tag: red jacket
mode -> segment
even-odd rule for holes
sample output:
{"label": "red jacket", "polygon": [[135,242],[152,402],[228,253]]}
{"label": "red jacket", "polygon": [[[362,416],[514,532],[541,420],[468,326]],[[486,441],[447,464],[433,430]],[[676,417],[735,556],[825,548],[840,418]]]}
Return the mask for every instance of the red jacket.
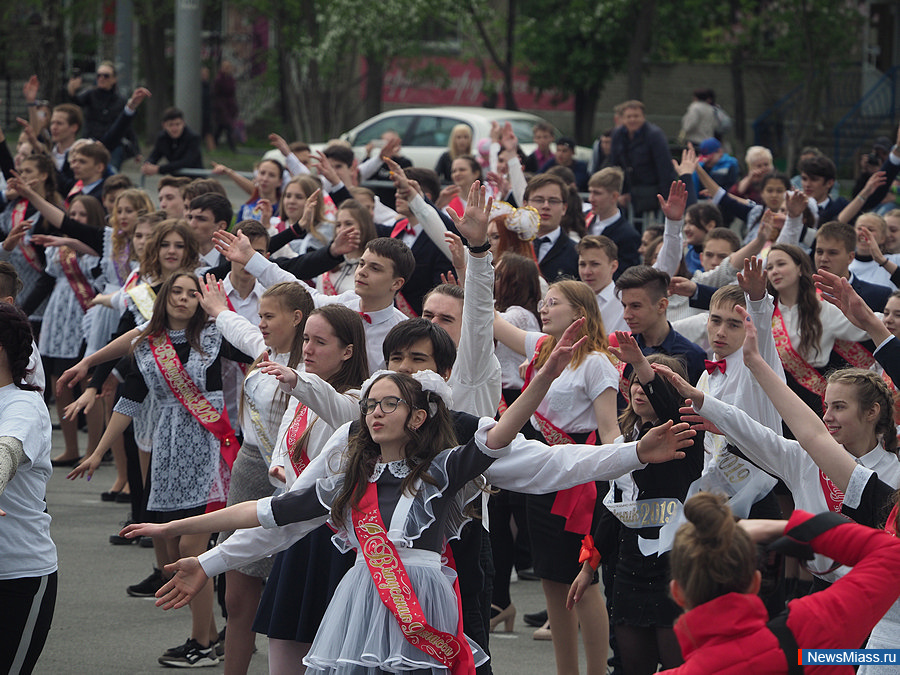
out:
{"label": "red jacket", "polygon": [[[848,522],[825,532],[812,540],[813,550],[852,566],[853,570],[826,590],[790,602],[787,625],[796,638],[798,647],[806,649],[858,649],[873,627],[900,595],[900,540],[881,531]],[[692,609],[680,618],[674,627],[685,658],[684,666],[663,672],[670,674],[689,675],[750,675],[783,674],[787,672],[786,658],[775,636],[766,626],[768,617],[762,601],[755,595],[729,593]],[[853,675],[853,666],[837,666],[804,666],[804,672],[819,675]],[[786,531],[812,517],[808,512],[795,511],[788,523]]]}

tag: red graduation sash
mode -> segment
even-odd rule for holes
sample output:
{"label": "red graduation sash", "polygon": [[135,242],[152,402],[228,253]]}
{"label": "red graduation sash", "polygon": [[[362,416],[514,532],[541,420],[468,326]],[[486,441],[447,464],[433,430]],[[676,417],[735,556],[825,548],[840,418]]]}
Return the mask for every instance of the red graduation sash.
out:
{"label": "red graduation sash", "polygon": [[78,264],[77,255],[73,249],[68,246],[59,246],[58,251],[59,259],[61,267],[72,289],[83,312],[87,312],[91,305],[91,301],[97,294],[86,278]]}
{"label": "red graduation sash", "polygon": [[[38,259],[36,250],[30,243],[26,243],[24,236],[19,244],[19,248],[28,264],[34,269],[39,272],[43,272],[43,268]],[[23,221],[29,204],[28,199],[20,198],[13,208],[11,216],[11,223],[10,232]]]}
{"label": "red graduation sash", "polygon": [[382,601],[397,621],[404,636],[410,644],[441,663],[456,675],[474,674],[474,659],[464,636],[455,636],[437,629],[429,625],[395,546],[389,539],[379,510],[376,483],[370,482],[357,508],[352,509],[354,531],[360,543],[360,552],[364,557],[377,591]]}
{"label": "red graduation sash", "polygon": [[819,481],[830,512],[840,513],[844,497],[844,493],[838,489],[828,476],[827,476],[819,469]]}
{"label": "red graduation sash", "polygon": [[898,536],[897,522],[898,514],[898,504],[894,504],[893,508],[887,519],[884,529],[890,534],[894,536]]}
{"label": "red graduation sash", "polygon": [[[596,484],[592,481],[566,489],[558,491],[550,512],[566,519],[564,530],[578,534],[585,535],[590,533],[597,496]],[[567,433],[560,429],[537,411],[532,415],[537,422],[537,427],[549,445],[574,444],[574,439]],[[545,341],[550,336],[544,335],[537,342],[534,354],[525,372],[523,392],[534,376],[535,372],[535,361]],[[588,443],[593,443],[596,439],[596,435],[593,431],[588,439]]]}
{"label": "red graduation sash", "polygon": [[308,406],[299,402],[295,410],[294,416],[285,436],[285,443],[288,456],[295,471],[298,476],[303,472],[310,462],[305,447],[301,449],[299,460],[295,460],[293,450],[295,443],[304,433],[308,425]]}
{"label": "red graduation sash", "polygon": [[817,394],[820,398],[824,396],[826,383],[824,376],[815,368],[808,363],[792,346],[783,317],[776,302],[772,320],[772,328],[775,345],[785,370],[790,373],[799,384],[811,392]]}
{"label": "red graduation sash", "polygon": [[[207,399],[189,376],[174,347],[167,333],[163,333],[149,339],[149,345],[156,363],[164,379],[176,398],[200,424],[220,441],[220,454],[226,468],[219,467],[228,479],[239,449],[236,437],[229,420],[225,406],[220,413]],[[224,502],[210,502],[207,506],[207,513],[224,507]]]}
{"label": "red graduation sash", "polygon": [[[798,383],[811,392],[823,397],[825,392],[827,380],[817,369],[812,366],[793,348],[779,307],[776,303],[772,321],[774,341],[785,370],[791,374]],[[833,350],[853,367],[868,369],[875,363],[872,354],[858,343],[847,340],[839,339],[834,342]]]}
{"label": "red graduation sash", "polygon": [[323,294],[331,296],[337,295],[336,289],[330,278],[330,272],[325,272],[322,276]]}

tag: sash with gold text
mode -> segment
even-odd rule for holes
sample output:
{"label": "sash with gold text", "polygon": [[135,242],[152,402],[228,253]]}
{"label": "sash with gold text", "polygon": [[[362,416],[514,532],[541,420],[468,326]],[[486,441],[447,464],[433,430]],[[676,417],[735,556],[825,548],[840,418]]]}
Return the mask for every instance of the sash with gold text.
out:
{"label": "sash with gold text", "polygon": [[378,507],[377,484],[372,482],[368,486],[358,508],[352,510],[354,531],[360,543],[360,552],[364,557],[377,591],[382,601],[397,621],[404,636],[409,643],[448,668],[455,675],[474,674],[474,663],[472,655],[464,636],[458,637],[436,629],[428,624],[404,566],[394,545],[389,539]]}
{"label": "sash with gold text", "polygon": [[78,260],[77,255],[73,249],[68,246],[59,246],[58,251],[59,259],[61,267],[72,289],[81,308],[85,312],[90,308],[91,302],[96,295],[96,291],[88,281],[78,264]]}
{"label": "sash with gold text", "polygon": [[156,299],[156,295],[149,283],[141,283],[125,289],[126,294],[131,298],[141,315],[145,320],[149,320],[152,316],[153,312],[153,307]]}
{"label": "sash with gold text", "polygon": [[301,449],[299,460],[295,459],[293,449],[297,441],[304,433],[308,425],[308,407],[302,403],[298,403],[294,415],[293,419],[285,435],[285,443],[287,454],[290,459],[293,468],[298,477],[310,463],[305,447]]}
{"label": "sash with gold text", "polygon": [[[239,449],[236,437],[231,425],[225,407],[220,412],[209,402],[187,373],[167,333],[150,338],[149,344],[156,363],[165,381],[177,399],[194,418],[220,441],[220,453],[226,469],[222,470],[226,478],[230,476],[230,472]],[[207,505],[207,511],[215,510],[223,507],[224,503],[217,503]]]}
{"label": "sash with gold text", "polygon": [[792,346],[783,317],[776,302],[772,320],[772,327],[775,344],[785,370],[792,375],[798,383],[812,393],[817,394],[820,398],[824,396],[826,383],[824,376],[815,368],[808,363]]}

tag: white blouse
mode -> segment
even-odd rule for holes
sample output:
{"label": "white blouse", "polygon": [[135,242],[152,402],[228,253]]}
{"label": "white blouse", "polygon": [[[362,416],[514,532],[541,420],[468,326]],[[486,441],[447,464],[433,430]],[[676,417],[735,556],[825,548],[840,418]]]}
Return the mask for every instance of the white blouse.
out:
{"label": "white blouse", "polygon": [[828,363],[835,340],[840,339],[850,340],[855,342],[867,340],[868,336],[866,332],[857,328],[851,324],[839,309],[829,303],[819,301],[822,330],[818,353],[808,354],[799,353],[800,337],[800,321],[798,305],[789,307],[778,301],[777,307],[781,312],[787,332],[793,347],[811,366],[818,368],[823,367]]}

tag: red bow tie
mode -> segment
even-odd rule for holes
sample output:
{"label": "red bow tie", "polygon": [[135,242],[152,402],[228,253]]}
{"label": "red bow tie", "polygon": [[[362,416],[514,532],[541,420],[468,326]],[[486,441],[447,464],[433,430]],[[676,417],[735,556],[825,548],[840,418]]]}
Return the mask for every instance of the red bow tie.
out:
{"label": "red bow tie", "polygon": [[[358,312],[362,319],[369,324],[372,324],[372,320],[370,315],[364,312]],[[724,371],[724,366],[723,368],[723,373]]]}
{"label": "red bow tie", "polygon": [[705,368],[708,374],[712,374],[718,368],[723,375],[726,371],[726,360],[722,359],[724,360],[716,361],[705,360]]}

